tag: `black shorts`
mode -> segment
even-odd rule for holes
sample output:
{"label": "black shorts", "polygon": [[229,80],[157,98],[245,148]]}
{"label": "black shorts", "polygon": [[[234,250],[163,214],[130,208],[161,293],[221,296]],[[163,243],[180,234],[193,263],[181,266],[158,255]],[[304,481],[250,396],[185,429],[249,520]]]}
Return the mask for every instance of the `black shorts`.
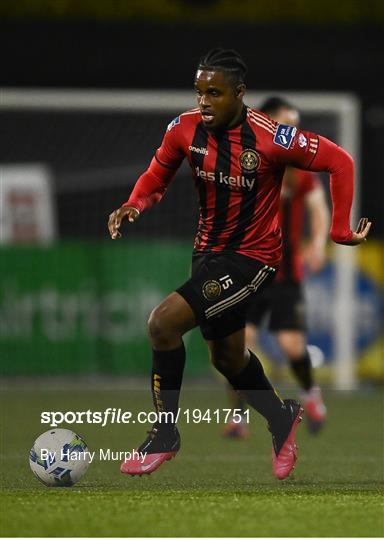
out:
{"label": "black shorts", "polygon": [[237,253],[194,253],[192,260],[192,274],[190,279],[176,290],[188,303],[191,307],[205,339],[212,340],[223,338],[245,327],[247,309],[249,302],[265,285],[271,281],[276,273],[275,269],[258,261]]}
{"label": "black shorts", "polygon": [[269,317],[268,322],[268,329],[275,332],[282,330],[291,330],[306,331],[305,314],[305,304],[303,292],[301,284],[296,282],[281,282],[275,281],[267,287],[262,290],[259,295],[255,296],[249,307],[247,314],[247,322],[260,326],[264,318]]}

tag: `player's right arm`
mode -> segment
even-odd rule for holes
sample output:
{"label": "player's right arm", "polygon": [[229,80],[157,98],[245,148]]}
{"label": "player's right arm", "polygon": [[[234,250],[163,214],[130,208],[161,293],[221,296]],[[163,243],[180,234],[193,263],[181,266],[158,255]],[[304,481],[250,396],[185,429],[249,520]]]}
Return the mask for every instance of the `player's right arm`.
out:
{"label": "player's right arm", "polygon": [[108,222],[108,227],[111,238],[114,239],[118,238],[122,235],[119,230],[122,222],[125,219],[132,223],[139,217],[141,213],[160,201],[174,177],[184,157],[184,154],[180,142],[180,122],[179,117],[169,124],[161,145],[157,150],[147,170],[139,177],[129,198],[122,206],[110,214]]}
{"label": "player's right arm", "polygon": [[330,172],[330,188],[333,206],[330,236],[334,242],[346,245],[357,245],[366,240],[372,223],[366,218],[360,219],[356,230],[352,231],[350,227],[350,216],[353,199],[354,177],[354,165],[352,157],[342,148],[326,138],[319,135],[294,128],[278,124],[273,137],[271,153],[273,161],[282,164],[288,164],[303,169],[318,172]]}

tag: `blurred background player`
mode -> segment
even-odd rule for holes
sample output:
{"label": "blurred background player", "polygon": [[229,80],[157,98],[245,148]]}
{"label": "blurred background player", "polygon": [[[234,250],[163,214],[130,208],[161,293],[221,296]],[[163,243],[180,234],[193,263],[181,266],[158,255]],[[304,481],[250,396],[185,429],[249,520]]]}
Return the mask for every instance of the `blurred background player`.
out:
{"label": "blurred background player", "polygon": [[[283,258],[275,281],[254,299],[248,311],[246,331],[246,339],[247,347],[254,351],[256,347],[258,330],[264,318],[269,317],[268,330],[274,332],[279,345],[287,360],[293,375],[302,390],[301,401],[305,409],[308,428],[313,433],[318,432],[325,420],[326,412],[319,386],[315,385],[312,364],[307,348],[305,310],[303,287],[303,262],[305,262],[309,271],[315,273],[323,268],[326,256],[325,252],[330,216],[322,183],[315,173],[287,166],[283,179],[280,212],[280,224],[283,235]],[[297,126],[300,120],[298,108],[281,97],[271,97],[261,104],[260,109],[278,123]],[[245,418],[240,424],[230,420],[224,430],[225,435],[236,438],[245,438],[250,434]],[[300,245],[304,234],[304,210],[308,212],[310,231],[310,239],[303,252]],[[245,410],[245,401],[229,387],[230,400],[234,409]]]}

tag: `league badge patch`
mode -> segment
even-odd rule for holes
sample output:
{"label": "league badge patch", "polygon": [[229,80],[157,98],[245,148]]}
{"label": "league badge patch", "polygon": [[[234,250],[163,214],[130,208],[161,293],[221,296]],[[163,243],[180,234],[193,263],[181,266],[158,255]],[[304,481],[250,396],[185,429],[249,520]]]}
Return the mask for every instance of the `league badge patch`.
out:
{"label": "league badge patch", "polygon": [[180,123],[180,116],[177,117],[169,123],[167,127],[167,131],[169,131],[178,124]]}
{"label": "league badge patch", "polygon": [[298,128],[291,126],[287,125],[279,124],[277,128],[276,133],[274,139],[274,143],[281,146],[286,149],[289,149]]}

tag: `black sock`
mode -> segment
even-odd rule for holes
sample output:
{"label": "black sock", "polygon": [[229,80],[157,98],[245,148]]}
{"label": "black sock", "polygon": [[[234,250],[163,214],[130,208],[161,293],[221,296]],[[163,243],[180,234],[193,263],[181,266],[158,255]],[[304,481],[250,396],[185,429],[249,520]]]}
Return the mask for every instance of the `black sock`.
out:
{"label": "black sock", "polygon": [[304,356],[294,361],[289,362],[292,372],[302,388],[306,391],[310,390],[314,384],[313,377],[313,373],[311,361],[308,353],[306,349]]}
{"label": "black sock", "polygon": [[232,385],[228,385],[228,389],[230,393],[230,402],[233,407],[233,409],[235,409],[240,412],[241,415],[244,415],[246,406],[246,402],[244,398],[239,392],[235,392],[236,395],[233,397],[232,395],[234,390],[233,389]]}
{"label": "black sock", "polygon": [[153,350],[153,363],[151,385],[153,401],[156,412],[172,412],[172,417],[162,418],[164,425],[173,426],[174,424],[178,409],[179,398],[182,381],[185,362],[185,352],[184,343],[176,349],[165,351],[159,351]]}
{"label": "black sock", "polygon": [[235,376],[231,376],[227,377],[234,389],[239,391],[246,401],[263,416],[265,417],[270,424],[275,424],[280,421],[282,414],[282,407],[283,403],[277,395],[265,374],[260,361],[250,350],[250,360],[248,364],[241,373]]}

